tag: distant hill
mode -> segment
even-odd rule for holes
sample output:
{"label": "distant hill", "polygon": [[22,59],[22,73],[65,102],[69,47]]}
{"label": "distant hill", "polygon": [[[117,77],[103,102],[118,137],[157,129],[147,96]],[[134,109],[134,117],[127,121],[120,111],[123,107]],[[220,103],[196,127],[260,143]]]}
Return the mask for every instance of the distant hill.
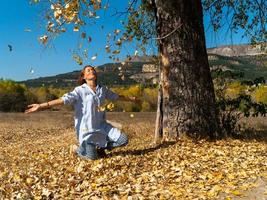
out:
{"label": "distant hill", "polygon": [[[138,82],[131,78],[129,78],[133,75],[141,72],[143,64],[151,63],[152,62],[138,62],[141,58],[138,58],[138,61],[135,60],[130,62],[114,63],[108,63],[97,67],[98,79],[99,83],[110,86],[117,85],[132,85]],[[32,79],[20,82],[30,87],[50,86],[59,87],[74,87],[78,85],[77,81],[80,73],[80,70],[76,71],[70,72],[69,73],[59,74],[54,76],[35,78],[37,79]]]}
{"label": "distant hill", "polygon": [[249,55],[245,56],[240,56],[232,57],[224,56],[213,54],[209,54],[209,62],[211,70],[218,68],[222,70],[223,71],[230,71],[236,73],[242,74],[242,76],[238,78],[238,79],[242,81],[245,80],[252,81],[257,78],[262,77],[266,80],[267,80],[267,55],[265,54],[250,56]]}
{"label": "distant hill", "polygon": [[[251,47],[251,45],[238,45],[236,46],[227,46],[209,49],[208,48],[209,57],[209,61],[211,69],[221,68],[224,71],[228,70],[243,74],[243,77],[240,77],[240,80],[253,80],[259,77],[264,77],[267,81],[267,54],[256,48],[256,50]],[[155,62],[153,57],[146,56],[146,57],[135,56],[128,59],[124,62],[118,63],[108,63],[97,67],[99,83],[110,86],[119,85],[123,85],[125,86],[147,81],[149,83],[154,82],[159,73],[142,70],[144,65],[148,65]],[[21,82],[30,87],[50,86],[59,87],[73,87],[77,86],[77,81],[80,71],[71,72],[48,77],[42,77],[35,79],[26,80]],[[229,49],[235,53],[231,54]]]}
{"label": "distant hill", "polygon": [[208,54],[213,54],[225,56],[229,57],[238,56],[249,56],[262,55],[267,53],[267,43],[261,43],[263,44],[251,45],[247,44],[239,45],[234,45],[222,46],[214,48],[211,48],[207,49]]}

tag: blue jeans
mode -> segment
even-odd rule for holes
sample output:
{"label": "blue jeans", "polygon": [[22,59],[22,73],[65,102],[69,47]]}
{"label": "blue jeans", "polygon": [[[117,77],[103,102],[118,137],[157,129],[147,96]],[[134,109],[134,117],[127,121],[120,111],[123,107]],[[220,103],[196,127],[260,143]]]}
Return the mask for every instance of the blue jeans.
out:
{"label": "blue jeans", "polygon": [[[77,151],[78,156],[79,156],[85,159],[95,160],[99,158],[98,152],[97,151],[97,147],[96,145],[91,143],[87,143],[87,141],[84,141],[80,146]],[[127,145],[128,143],[128,136],[123,133],[121,133],[121,134],[117,141],[113,141],[108,138],[107,148],[105,149],[111,150],[116,147],[123,146]]]}

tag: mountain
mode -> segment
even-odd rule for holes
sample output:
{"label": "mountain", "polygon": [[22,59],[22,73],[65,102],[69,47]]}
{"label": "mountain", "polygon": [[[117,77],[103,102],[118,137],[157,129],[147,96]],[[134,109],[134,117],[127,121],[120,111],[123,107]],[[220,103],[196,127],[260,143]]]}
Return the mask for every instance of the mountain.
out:
{"label": "mountain", "polygon": [[225,56],[229,57],[238,56],[249,56],[262,55],[267,53],[267,43],[261,43],[263,44],[251,45],[247,44],[239,45],[234,45],[222,46],[214,48],[211,48],[207,49],[208,54],[213,54]]}
{"label": "mountain", "polygon": [[[108,63],[103,65],[97,66],[98,82],[102,84],[110,86],[115,85],[132,85],[138,82],[131,78],[129,78],[133,75],[138,73],[142,71],[142,66],[145,64],[153,63],[148,61],[146,57],[146,62],[143,62],[141,57],[130,62],[112,63]],[[29,87],[51,86],[56,87],[74,87],[78,85],[77,81],[80,74],[80,70],[76,71],[70,72],[69,73],[59,74],[54,76],[44,77],[23,81],[19,82],[22,83]]]}
{"label": "mountain", "polygon": [[[208,56],[211,69],[212,70],[220,68],[223,71],[230,71],[244,75],[239,80],[254,80],[255,78],[262,77],[267,81],[267,54],[257,47],[249,45],[238,45],[236,46],[226,46],[208,49]],[[157,71],[157,65],[152,66],[156,58],[149,56],[134,56],[130,58],[128,57],[125,62],[117,63],[108,63],[97,67],[98,77],[99,83],[110,86],[119,85],[125,86],[140,83],[153,83],[157,81],[158,74]],[[59,87],[73,87],[77,86],[77,79],[81,71],[74,71],[68,73],[47,77],[42,77],[35,79],[26,80],[21,82],[30,87],[50,86]]]}

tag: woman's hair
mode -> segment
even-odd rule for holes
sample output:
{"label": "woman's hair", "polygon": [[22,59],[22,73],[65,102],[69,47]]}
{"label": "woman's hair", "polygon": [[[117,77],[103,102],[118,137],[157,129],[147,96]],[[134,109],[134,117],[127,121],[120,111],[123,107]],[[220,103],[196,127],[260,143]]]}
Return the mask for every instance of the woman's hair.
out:
{"label": "woman's hair", "polygon": [[[81,85],[87,82],[85,80],[84,77],[84,73],[86,68],[89,67],[93,68],[95,71],[95,68],[94,67],[90,65],[86,65],[86,67],[85,65],[82,71],[81,70],[78,80],[78,84]],[[96,81],[97,83],[97,78]]]}

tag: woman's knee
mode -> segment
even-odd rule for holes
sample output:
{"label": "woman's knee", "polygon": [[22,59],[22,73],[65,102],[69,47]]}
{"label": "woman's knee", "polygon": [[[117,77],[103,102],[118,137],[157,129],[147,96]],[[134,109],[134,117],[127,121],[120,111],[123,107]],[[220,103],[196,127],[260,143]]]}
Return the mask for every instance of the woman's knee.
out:
{"label": "woman's knee", "polygon": [[93,144],[83,143],[80,148],[82,149],[79,151],[77,151],[78,155],[83,158],[86,159],[94,160],[98,159],[98,155],[97,153],[96,146]]}
{"label": "woman's knee", "polygon": [[122,132],[117,142],[115,143],[117,143],[121,146],[123,146],[127,145],[129,140],[127,135],[123,133]]}

